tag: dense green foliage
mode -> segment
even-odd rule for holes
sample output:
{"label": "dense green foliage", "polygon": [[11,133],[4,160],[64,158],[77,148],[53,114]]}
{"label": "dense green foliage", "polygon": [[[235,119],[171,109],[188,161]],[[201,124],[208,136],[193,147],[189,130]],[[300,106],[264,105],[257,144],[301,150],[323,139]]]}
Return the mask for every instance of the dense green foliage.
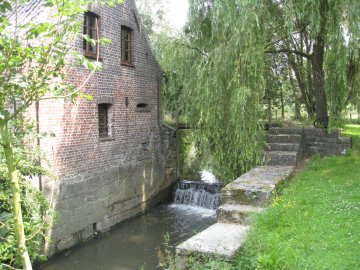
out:
{"label": "dense green foliage", "polygon": [[[89,4],[112,5],[123,2],[119,0],[105,0],[95,1],[45,0],[40,3],[47,12],[52,12],[52,16],[42,16],[40,20],[28,21],[29,14],[24,14],[24,10],[31,10],[32,1],[5,0],[0,2],[0,114],[1,176],[1,196],[2,200],[1,213],[1,237],[9,242],[5,245],[1,245],[1,264],[19,265],[19,260],[24,270],[32,270],[30,258],[38,258],[40,236],[43,232],[41,212],[47,207],[42,196],[29,186],[23,178],[37,173],[26,169],[33,167],[33,152],[19,146],[28,143],[29,148],[34,142],[23,142],[16,129],[19,122],[23,124],[22,128],[25,132],[29,127],[23,120],[23,114],[33,103],[45,98],[74,98],[83,95],[82,88],[87,83],[86,78],[80,87],[68,83],[65,74],[66,66],[72,63],[67,59],[76,59],[92,71],[88,78],[97,70],[101,68],[101,64],[97,61],[91,61],[80,54],[70,57],[70,52],[76,40],[83,38],[93,45],[97,43],[106,44],[109,40],[102,38],[96,41],[82,34],[82,17]],[[39,161],[40,157],[34,159]],[[24,162],[28,162],[25,167]]]}
{"label": "dense green foliage", "polygon": [[168,26],[165,20],[165,9],[164,4],[166,0],[135,0],[138,11],[141,17],[141,23],[144,28],[146,33],[149,37],[151,42],[154,36],[160,29],[164,30],[165,28],[168,29]]}
{"label": "dense green foliage", "polygon": [[321,159],[315,156],[304,171],[283,185],[281,189],[265,212],[259,215],[252,226],[250,234],[239,260],[237,267],[241,269],[358,269],[360,265],[359,252],[360,254],[360,221],[359,217],[360,203],[360,173],[359,169],[360,163],[360,125],[348,125],[345,132],[353,137],[353,152],[343,157],[329,157]]}
{"label": "dense green foliage", "polygon": [[[207,9],[206,5],[194,4],[190,12],[191,18],[186,30],[189,34],[182,40],[172,41],[159,39],[159,42],[167,43],[167,46],[158,46],[157,51],[172,87],[167,88],[165,95],[177,97],[174,107],[179,106],[178,111],[186,115],[186,119],[193,130],[199,159],[210,161],[210,165],[217,175],[224,179],[231,179],[261,160],[260,150],[262,146],[259,136],[261,128],[258,122],[262,111],[263,81],[261,76],[262,62],[259,58],[263,56],[256,40],[239,40],[236,36],[245,30],[235,25],[231,28],[238,33],[226,33],[223,28],[231,26],[213,24],[207,12],[213,12],[212,8]],[[237,9],[235,3],[224,5],[219,5],[219,13],[227,13]],[[247,55],[242,54],[245,48],[252,48]],[[255,82],[259,83],[259,88],[252,88]],[[250,20],[255,18],[245,17]],[[246,69],[242,68],[246,65]]]}
{"label": "dense green foliage", "polygon": [[180,179],[198,180],[202,177],[199,174],[201,170],[200,163],[198,159],[196,158],[194,141],[193,138],[192,131],[188,129],[183,130],[178,130],[179,155]]}
{"label": "dense green foliage", "polygon": [[170,38],[165,35],[159,35],[155,49],[166,76],[167,86],[164,93],[169,105],[166,108],[186,116],[186,120],[194,130],[196,148],[199,158],[208,162],[209,166],[223,179],[231,179],[248,169],[253,165],[262,161],[261,153],[262,145],[260,120],[264,115],[264,98],[279,99],[279,93],[281,102],[295,103],[296,117],[300,118],[300,108],[302,104],[310,116],[324,117],[329,114],[339,116],[349,103],[356,102],[359,90],[359,43],[360,31],[359,2],[354,0],[340,1],[296,1],[292,0],[270,1],[228,1],[225,6],[224,1],[210,0],[191,0],[187,24],[182,37]]}
{"label": "dense green foliage", "polygon": [[[16,153],[17,164],[20,175],[20,183],[22,199],[22,209],[25,233],[27,236],[27,245],[30,257],[34,260],[40,260],[44,259],[40,251],[44,238],[44,234],[48,226],[45,220],[45,216],[50,217],[54,214],[50,208],[43,194],[36,189],[30,179],[41,174],[43,175],[47,173],[39,165],[39,157],[38,152],[31,148],[24,146],[24,137],[18,133],[13,139],[13,146]],[[14,217],[12,213],[11,198],[12,197],[9,178],[8,177],[4,154],[0,149],[0,243],[0,261],[5,264],[14,266],[21,267],[14,230]]]}
{"label": "dense green foliage", "polygon": [[[41,210],[49,210],[48,205],[42,193],[41,193],[28,182],[24,179],[21,183],[21,194],[25,201],[22,202],[25,234],[28,235],[27,241],[27,245],[30,257],[33,260],[43,260],[44,257],[41,252],[41,246],[43,242],[43,234],[47,227],[45,221],[41,215]],[[19,258],[17,244],[14,229],[14,219],[11,213],[11,206],[9,200],[10,196],[8,181],[8,179],[4,178],[2,173],[0,181],[0,201],[1,205],[0,212],[0,238],[1,242],[0,249],[0,261],[5,264],[14,266],[21,267],[21,263]],[[2,172],[5,168],[1,168]]]}

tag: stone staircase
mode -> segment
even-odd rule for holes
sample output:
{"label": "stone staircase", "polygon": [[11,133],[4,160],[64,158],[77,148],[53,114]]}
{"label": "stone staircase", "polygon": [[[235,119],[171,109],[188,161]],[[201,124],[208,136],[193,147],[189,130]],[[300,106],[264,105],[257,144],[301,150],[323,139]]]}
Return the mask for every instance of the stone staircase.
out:
{"label": "stone staircase", "polygon": [[267,165],[296,165],[302,157],[302,151],[303,129],[299,128],[270,128],[269,132],[266,136],[266,146],[265,157]]}
{"label": "stone staircase", "polygon": [[217,210],[217,223],[211,226],[183,243],[176,248],[176,261],[178,269],[186,269],[188,256],[201,255],[217,257],[227,260],[231,260],[239,251],[244,242],[251,223],[251,216],[262,211],[270,199],[272,193],[275,189],[278,183],[286,179],[293,171],[296,165],[304,155],[310,156],[315,153],[325,156],[329,154],[334,155],[344,154],[351,146],[351,138],[342,138],[339,130],[335,130],[330,133],[326,130],[310,128],[270,128],[266,138],[265,161],[266,165],[257,167],[242,175],[234,181],[223,188],[221,195],[222,203]]}
{"label": "stone staircase", "polygon": [[262,211],[264,206],[269,202],[272,193],[275,189],[278,183],[286,179],[292,172],[295,166],[302,156],[302,129],[271,128],[266,136],[266,144],[265,155],[266,165],[257,167],[242,175],[234,181],[223,188],[221,194],[222,204],[217,210],[217,223],[211,226],[183,243],[176,248],[176,261],[178,269],[186,269],[186,264],[188,256],[194,256],[203,255],[215,257],[219,257],[226,260],[231,260],[239,251],[244,242],[251,223],[251,216]]}

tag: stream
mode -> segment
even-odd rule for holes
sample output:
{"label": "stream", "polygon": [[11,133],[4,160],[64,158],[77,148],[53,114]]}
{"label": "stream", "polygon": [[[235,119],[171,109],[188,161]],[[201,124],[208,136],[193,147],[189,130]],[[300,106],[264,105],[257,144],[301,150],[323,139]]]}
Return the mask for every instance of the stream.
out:
{"label": "stream", "polygon": [[[199,202],[204,203],[203,195],[214,205],[214,200],[203,188],[195,187],[187,181],[184,185],[179,185],[179,189],[188,189],[188,191],[181,190],[180,196],[186,196],[178,198],[181,203],[163,204],[144,214],[126,221],[116,226],[106,233],[102,234],[78,247],[75,248],[52,259],[38,269],[43,270],[99,270],[103,269],[110,270],[135,270],[140,269],[149,270],[160,269],[157,255],[159,248],[164,252],[165,235],[169,236],[169,249],[174,253],[176,246],[202,230],[208,227],[216,222],[215,210],[196,206]],[[212,194],[217,196],[219,200],[219,194]]]}

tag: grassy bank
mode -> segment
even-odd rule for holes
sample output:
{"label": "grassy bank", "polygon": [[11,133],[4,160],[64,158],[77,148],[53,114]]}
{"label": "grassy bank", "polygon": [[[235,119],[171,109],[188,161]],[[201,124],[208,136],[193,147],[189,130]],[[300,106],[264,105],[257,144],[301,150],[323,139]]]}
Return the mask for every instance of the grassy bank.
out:
{"label": "grassy bank", "polygon": [[237,269],[360,269],[360,125],[348,125],[344,134],[353,136],[353,152],[343,157],[331,157],[323,158],[315,157],[305,169],[283,186],[264,214],[258,216],[255,223],[252,227],[248,240],[242,254],[238,258]]}

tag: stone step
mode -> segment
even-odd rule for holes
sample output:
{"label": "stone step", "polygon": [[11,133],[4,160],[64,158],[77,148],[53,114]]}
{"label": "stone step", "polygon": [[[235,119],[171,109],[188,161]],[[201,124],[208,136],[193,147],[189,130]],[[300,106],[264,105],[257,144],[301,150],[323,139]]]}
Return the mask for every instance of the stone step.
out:
{"label": "stone step", "polygon": [[300,145],[302,144],[296,143],[267,143],[266,146],[266,150],[269,151],[299,151],[300,149]]}
{"label": "stone step", "polygon": [[298,152],[296,151],[265,151],[265,156],[266,164],[270,166],[277,165],[296,165],[298,161]]}
{"label": "stone step", "polygon": [[179,269],[186,269],[188,256],[204,255],[209,256],[218,257],[229,260],[235,256],[240,249],[245,240],[246,235],[250,226],[220,223],[216,223],[205,230],[194,236],[176,247],[176,264]]}
{"label": "stone step", "polygon": [[274,127],[269,129],[269,134],[291,134],[302,135],[303,133],[303,128],[284,128]]}
{"label": "stone step", "polygon": [[301,143],[302,136],[301,135],[289,134],[280,134],[276,135],[272,134],[267,134],[266,137],[266,142],[269,143]]}
{"label": "stone step", "polygon": [[294,169],[294,166],[259,166],[242,175],[234,181],[223,188],[221,193],[222,203],[226,204],[237,205],[235,204],[246,205],[261,206],[268,202],[274,189],[279,182],[286,179],[291,174]]}
{"label": "stone step", "polygon": [[250,225],[251,221],[251,215],[261,212],[264,208],[247,205],[235,205],[225,204],[220,206],[217,210],[217,219],[219,223],[228,223],[237,224]]}

